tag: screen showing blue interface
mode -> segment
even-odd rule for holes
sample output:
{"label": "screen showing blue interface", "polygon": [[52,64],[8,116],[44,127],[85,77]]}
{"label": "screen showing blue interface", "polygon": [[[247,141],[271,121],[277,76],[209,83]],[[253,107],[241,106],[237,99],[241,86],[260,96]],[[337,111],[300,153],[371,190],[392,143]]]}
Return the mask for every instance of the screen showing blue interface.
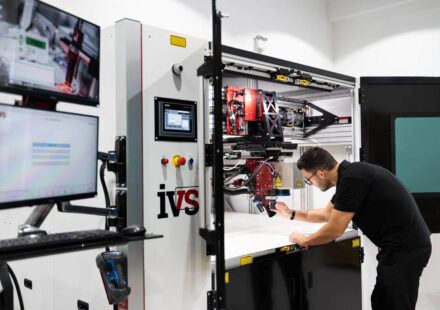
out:
{"label": "screen showing blue interface", "polygon": [[0,105],[0,204],[65,196],[72,196],[97,192],[97,156],[98,134],[98,117],[38,110],[4,105]]}
{"label": "screen showing blue interface", "polygon": [[440,170],[440,162],[439,158],[440,150],[440,117],[399,117],[395,119],[395,172],[397,177],[407,188],[411,193],[440,193],[440,180],[439,176]]}
{"label": "screen showing blue interface", "polygon": [[190,111],[171,109],[167,109],[167,107],[164,111],[165,123],[164,129],[167,130],[171,130],[186,131],[190,132],[191,130],[191,113]]}

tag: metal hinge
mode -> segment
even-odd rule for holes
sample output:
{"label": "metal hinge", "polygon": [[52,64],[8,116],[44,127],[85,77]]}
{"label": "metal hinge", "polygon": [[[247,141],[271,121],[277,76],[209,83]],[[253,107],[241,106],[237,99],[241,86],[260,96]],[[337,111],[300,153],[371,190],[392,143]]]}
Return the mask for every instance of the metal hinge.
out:
{"label": "metal hinge", "polygon": [[358,90],[358,98],[359,104],[361,104],[365,103],[365,94],[364,89],[360,88]]}
{"label": "metal hinge", "polygon": [[211,256],[216,255],[217,231],[213,230],[209,230],[205,228],[200,228],[199,231],[200,236],[206,241],[206,254],[207,256]]}
{"label": "metal hinge", "polygon": [[362,147],[359,150],[360,161],[365,161],[366,159],[366,149]]}
{"label": "metal hinge", "polygon": [[365,257],[364,251],[364,247],[360,247],[359,250],[359,258],[361,265],[364,261],[364,255]]}
{"label": "metal hinge", "polygon": [[213,156],[214,152],[214,145],[212,144],[206,144],[205,147],[205,166],[208,167],[212,167],[213,165],[214,160]]}
{"label": "metal hinge", "polygon": [[215,310],[216,308],[216,291],[212,290],[207,292],[207,310]]}

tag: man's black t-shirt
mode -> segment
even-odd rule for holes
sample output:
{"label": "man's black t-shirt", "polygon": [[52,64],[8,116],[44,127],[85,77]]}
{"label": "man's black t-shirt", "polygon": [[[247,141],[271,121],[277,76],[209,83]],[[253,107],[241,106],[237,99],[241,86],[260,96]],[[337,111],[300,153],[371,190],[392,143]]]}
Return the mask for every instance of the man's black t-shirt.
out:
{"label": "man's black t-shirt", "polygon": [[353,221],[375,245],[383,249],[406,250],[430,246],[430,233],[421,215],[417,205],[413,197],[398,179],[391,173],[382,167],[371,164],[360,162],[351,163],[344,161],[339,164],[336,192],[332,199],[334,209],[346,212],[354,212]]}

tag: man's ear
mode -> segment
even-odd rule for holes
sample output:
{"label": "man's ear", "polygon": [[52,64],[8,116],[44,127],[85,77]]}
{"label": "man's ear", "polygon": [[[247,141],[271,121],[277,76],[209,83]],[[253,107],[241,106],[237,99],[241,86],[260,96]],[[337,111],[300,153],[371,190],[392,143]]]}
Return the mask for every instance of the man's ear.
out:
{"label": "man's ear", "polygon": [[324,170],[317,170],[317,175],[321,178],[325,178],[326,176],[326,171]]}

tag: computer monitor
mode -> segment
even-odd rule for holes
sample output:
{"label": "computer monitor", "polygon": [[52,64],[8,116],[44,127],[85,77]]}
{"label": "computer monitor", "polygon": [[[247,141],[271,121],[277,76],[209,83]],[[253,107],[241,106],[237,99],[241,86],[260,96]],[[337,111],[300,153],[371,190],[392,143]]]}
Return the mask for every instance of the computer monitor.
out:
{"label": "computer monitor", "polygon": [[0,209],[84,198],[92,197],[97,194],[97,165],[98,143],[98,118],[93,116],[33,109],[9,105],[0,104]]}
{"label": "computer monitor", "polygon": [[0,0],[0,91],[22,95],[26,97],[37,98],[54,101],[64,101],[95,106],[99,104],[99,67],[100,45],[100,27],[66,12],[37,0]]}

